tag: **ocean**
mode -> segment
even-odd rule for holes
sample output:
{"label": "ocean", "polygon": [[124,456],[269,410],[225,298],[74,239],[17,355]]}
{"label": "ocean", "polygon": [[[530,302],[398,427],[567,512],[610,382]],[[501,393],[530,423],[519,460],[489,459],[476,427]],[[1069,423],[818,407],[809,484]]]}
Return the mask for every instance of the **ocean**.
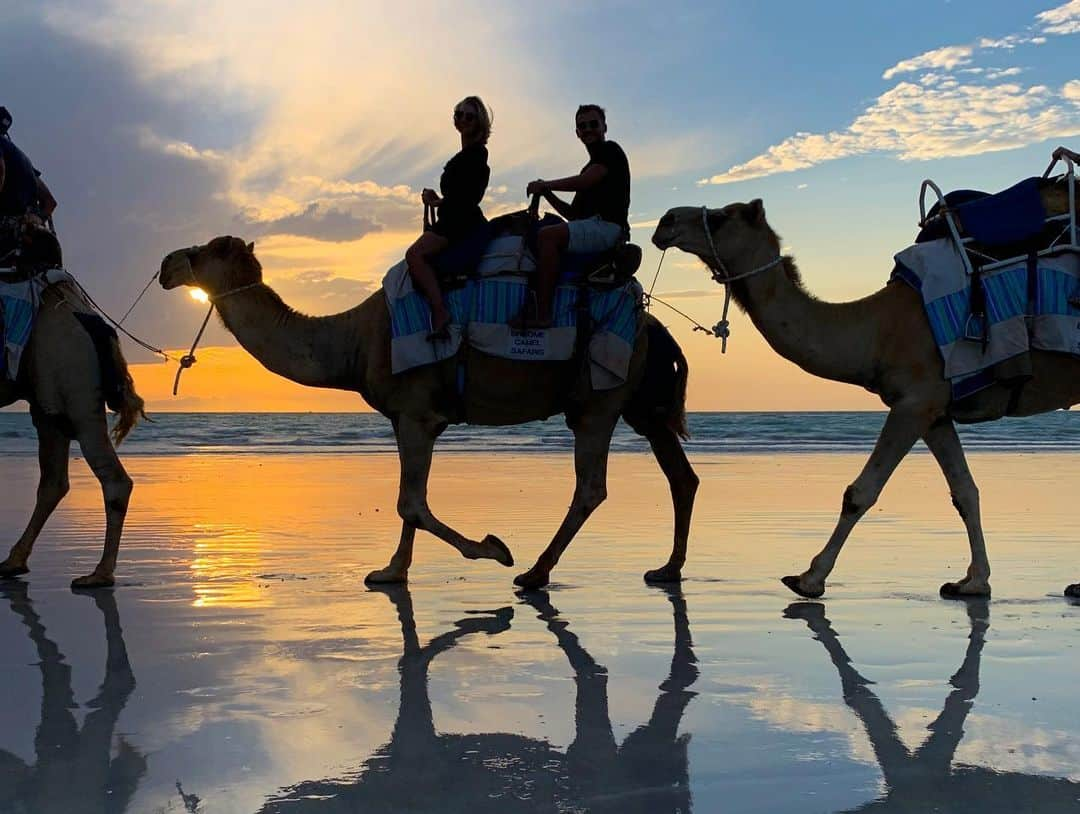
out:
{"label": "ocean", "polygon": [[[152,422],[142,422],[123,444],[123,455],[178,455],[215,453],[304,454],[395,451],[395,445],[389,422],[378,414],[338,413],[156,413]],[[686,446],[690,453],[814,453],[870,451],[883,423],[885,412],[701,412],[688,415],[691,438]],[[967,451],[1080,452],[1080,417],[1075,412],[1059,411],[1023,419],[1009,419],[958,428]],[[451,426],[439,440],[437,451],[540,453],[571,450],[573,437],[560,416],[546,421],[510,427]],[[36,455],[36,439],[28,413],[0,413],[0,455]],[[620,422],[611,449],[617,452],[646,451],[646,442]],[[920,442],[915,451],[927,452]]]}

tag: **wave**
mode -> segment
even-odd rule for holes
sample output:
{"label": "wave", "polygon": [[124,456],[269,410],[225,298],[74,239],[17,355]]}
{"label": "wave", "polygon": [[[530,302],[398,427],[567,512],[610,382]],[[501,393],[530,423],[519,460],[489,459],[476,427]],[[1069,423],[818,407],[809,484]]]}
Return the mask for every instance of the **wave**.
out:
{"label": "wave", "polygon": [[[123,455],[258,454],[319,454],[353,452],[396,452],[396,448],[389,421],[374,414],[163,413],[154,415],[154,423],[142,423],[124,444]],[[845,453],[871,451],[884,420],[884,412],[815,412],[811,413],[692,413],[687,417],[692,439],[686,444],[689,453],[754,454]],[[1080,451],[1080,416],[1065,410],[1039,416],[958,427],[965,447],[968,451],[1040,452]],[[573,438],[560,417],[512,427],[449,427],[438,442],[439,452],[484,452],[507,451],[523,455],[572,450]],[[28,413],[0,413],[0,454],[36,455],[36,438]],[[648,445],[621,423],[612,440],[613,452],[645,451]]]}

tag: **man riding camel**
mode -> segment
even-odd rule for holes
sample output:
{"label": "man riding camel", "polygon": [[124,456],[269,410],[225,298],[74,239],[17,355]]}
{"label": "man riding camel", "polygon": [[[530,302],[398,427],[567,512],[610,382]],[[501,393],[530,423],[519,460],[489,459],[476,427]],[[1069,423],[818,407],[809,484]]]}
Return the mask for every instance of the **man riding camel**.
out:
{"label": "man riding camel", "polygon": [[[577,136],[588,151],[589,160],[578,175],[552,180],[537,179],[527,184],[527,195],[541,194],[567,222],[541,228],[537,238],[538,267],[536,278],[536,310],[534,315],[524,310],[515,321],[514,327],[528,329],[550,328],[554,320],[553,308],[554,292],[559,275],[560,260],[564,253],[600,253],[611,249],[629,237],[628,213],[630,198],[630,167],[625,153],[617,143],[606,139],[607,128],[605,110],[596,104],[583,104],[578,108],[575,118]],[[557,197],[553,192],[574,192],[574,198],[569,204]]]}
{"label": "man riding camel", "polygon": [[14,256],[22,244],[23,236],[28,228],[45,228],[45,223],[51,216],[57,205],[55,198],[28,157],[12,141],[8,132],[13,119],[6,108],[0,107],[0,267],[15,265]]}

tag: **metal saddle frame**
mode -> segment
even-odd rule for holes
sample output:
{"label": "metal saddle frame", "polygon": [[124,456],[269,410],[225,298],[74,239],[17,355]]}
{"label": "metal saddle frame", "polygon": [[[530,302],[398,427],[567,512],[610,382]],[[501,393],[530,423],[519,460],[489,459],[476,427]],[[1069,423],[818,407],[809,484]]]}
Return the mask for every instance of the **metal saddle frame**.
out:
{"label": "metal saddle frame", "polygon": [[[1076,169],[1080,161],[1080,154],[1059,146],[1053,153],[1050,163],[1040,179],[1047,182],[1058,163],[1065,163],[1065,172],[1052,183],[1063,183],[1067,185],[1068,207],[1067,212],[1044,216],[1043,228],[1026,235],[1019,241],[1014,235],[999,244],[962,233],[963,209],[973,205],[984,207],[993,206],[997,197],[1004,199],[1013,189],[995,195],[971,197],[959,204],[950,204],[938,185],[928,178],[922,182],[919,201],[920,211],[919,227],[923,229],[943,221],[947,235],[955,245],[967,275],[971,280],[971,310],[964,331],[964,339],[987,343],[989,326],[985,311],[985,293],[981,281],[982,274],[1027,262],[1030,279],[1035,275],[1038,258],[1069,253],[1080,254],[1080,242],[1078,236],[1077,187]],[[936,202],[928,212],[926,203],[928,189],[936,195]],[[1080,308],[1080,289],[1070,300],[1070,304]],[[1022,253],[1015,252],[1022,247]]]}

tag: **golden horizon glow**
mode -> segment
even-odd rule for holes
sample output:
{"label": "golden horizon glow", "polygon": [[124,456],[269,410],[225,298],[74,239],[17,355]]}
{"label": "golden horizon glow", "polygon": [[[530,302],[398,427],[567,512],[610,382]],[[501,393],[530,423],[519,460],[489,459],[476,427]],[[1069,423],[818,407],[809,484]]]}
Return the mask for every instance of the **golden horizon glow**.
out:
{"label": "golden horizon glow", "polygon": [[209,296],[206,292],[199,288],[193,288],[188,291],[191,299],[199,303],[205,304],[209,303]]}
{"label": "golden horizon glow", "polygon": [[[689,411],[873,411],[885,409],[877,397],[858,387],[813,377],[777,355],[764,341],[743,314],[733,315],[733,334],[727,354],[721,355],[718,341],[674,324],[670,325],[688,360],[690,371],[687,402]],[[179,397],[172,397],[175,362],[131,364],[131,370],[138,392],[146,401],[149,412],[373,412],[357,392],[301,386],[268,371],[242,347],[200,347],[198,364],[182,376]],[[171,356],[180,357],[187,349],[169,350]]]}

